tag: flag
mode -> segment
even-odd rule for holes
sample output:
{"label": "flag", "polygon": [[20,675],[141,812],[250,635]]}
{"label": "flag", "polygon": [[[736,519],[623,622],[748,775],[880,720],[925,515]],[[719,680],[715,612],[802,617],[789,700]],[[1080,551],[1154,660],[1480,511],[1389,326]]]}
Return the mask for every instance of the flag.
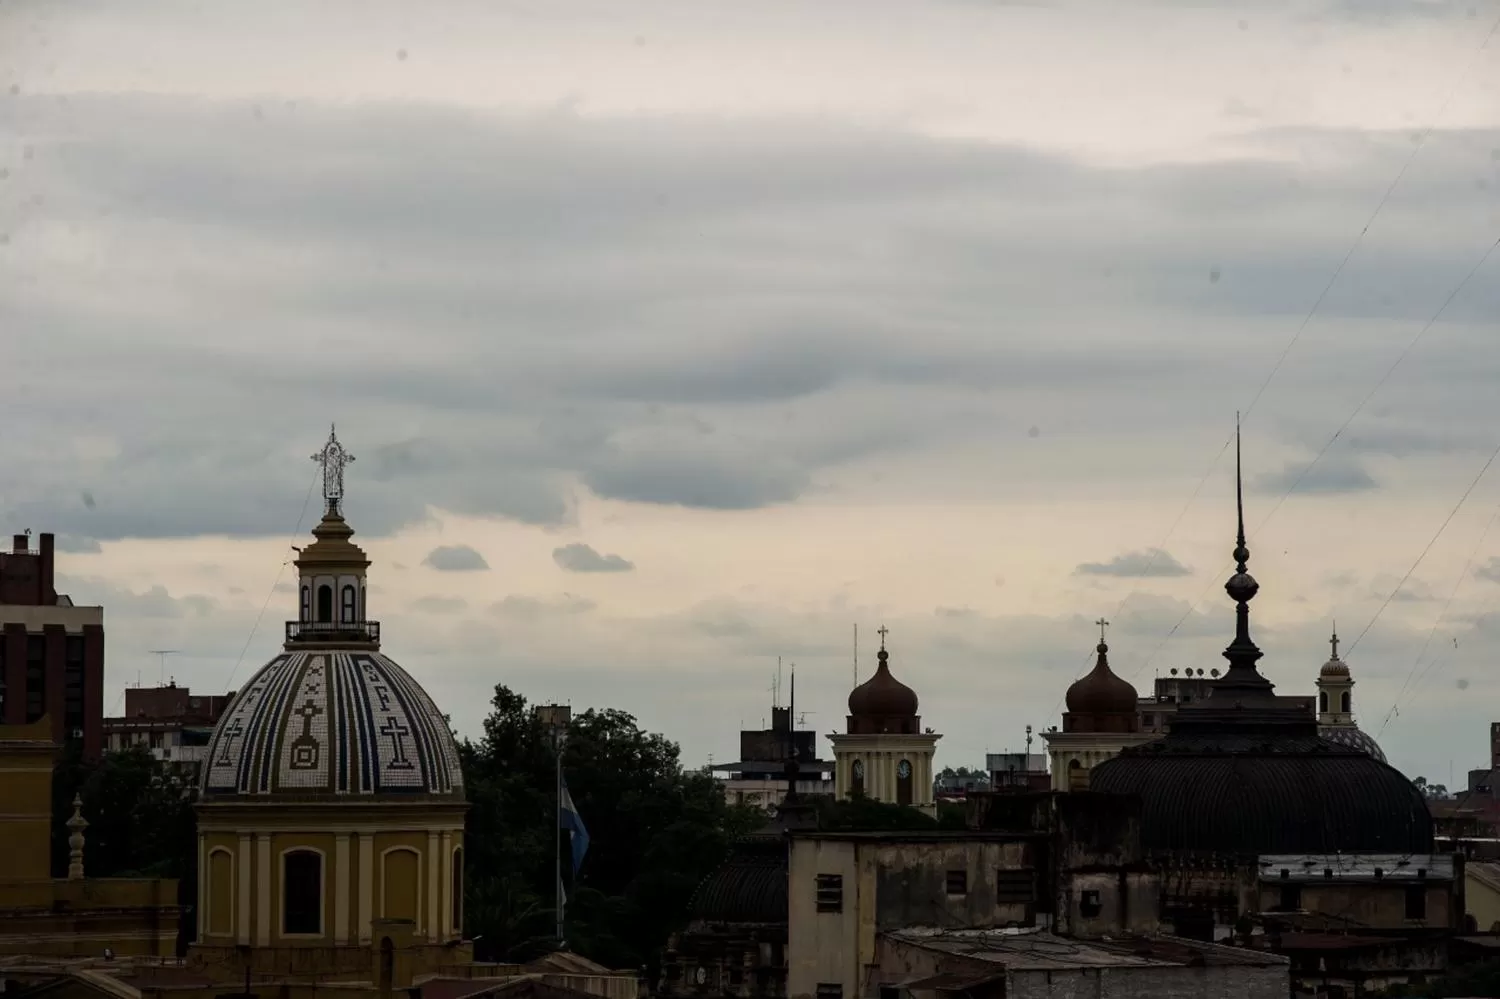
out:
{"label": "flag", "polygon": [[572,857],[572,868],[575,878],[587,852],[589,844],[589,836],[565,782],[562,786],[559,808],[559,827],[568,831]]}

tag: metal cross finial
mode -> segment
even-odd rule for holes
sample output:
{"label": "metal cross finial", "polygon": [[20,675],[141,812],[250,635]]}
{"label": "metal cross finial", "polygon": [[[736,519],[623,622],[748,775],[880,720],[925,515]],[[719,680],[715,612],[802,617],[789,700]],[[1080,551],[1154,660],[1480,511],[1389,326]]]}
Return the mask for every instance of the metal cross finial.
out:
{"label": "metal cross finial", "polygon": [[1338,660],[1338,647],[1339,641],[1336,630],[1336,622],[1330,639],[1330,643],[1332,650],[1332,660]]}
{"label": "metal cross finial", "polygon": [[1094,623],[1099,626],[1101,630],[1101,644],[1105,643],[1106,630],[1110,623],[1102,617]]}
{"label": "metal cross finial", "polygon": [[337,439],[335,426],[331,424],[330,435],[323,448],[310,457],[323,467],[323,493],[329,512],[337,512],[343,495],[343,468],[356,459],[342,445]]}
{"label": "metal cross finial", "polygon": [[877,631],[881,638],[881,648],[884,649],[885,643],[885,638],[888,633],[889,629],[883,625]]}

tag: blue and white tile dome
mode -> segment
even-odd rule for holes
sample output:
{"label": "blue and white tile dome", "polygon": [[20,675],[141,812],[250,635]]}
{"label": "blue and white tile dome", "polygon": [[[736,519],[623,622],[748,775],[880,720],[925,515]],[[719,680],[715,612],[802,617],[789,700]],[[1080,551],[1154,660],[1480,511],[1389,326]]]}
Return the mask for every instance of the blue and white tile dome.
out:
{"label": "blue and white tile dome", "polygon": [[374,650],[286,651],[269,662],[240,691],[215,728],[203,767],[200,789],[204,799],[257,798],[411,799],[424,797],[463,801],[464,795],[459,758],[449,725],[424,690],[394,661]]}

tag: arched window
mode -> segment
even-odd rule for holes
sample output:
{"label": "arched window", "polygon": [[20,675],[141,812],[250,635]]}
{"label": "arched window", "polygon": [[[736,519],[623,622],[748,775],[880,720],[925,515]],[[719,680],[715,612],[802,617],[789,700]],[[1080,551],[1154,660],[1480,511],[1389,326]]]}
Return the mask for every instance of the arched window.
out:
{"label": "arched window", "polygon": [[303,622],[311,620],[311,589],[310,585],[304,584],[301,588],[300,618]]}
{"label": "arched window", "polygon": [[317,596],[317,621],[326,623],[333,621],[333,588],[327,584],[323,584],[318,587]]}
{"label": "arched window", "polygon": [[322,933],[322,855],[309,850],[294,850],[283,855],[283,882],[282,889],[283,919],[282,934],[287,935],[299,934],[314,935]]}
{"label": "arched window", "polygon": [[361,583],[359,598],[359,620],[367,620],[367,607],[366,603],[367,589],[365,585]]}
{"label": "arched window", "polygon": [[908,806],[913,803],[913,768],[909,760],[899,760],[896,771],[896,778],[897,804]]}
{"label": "arched window", "polygon": [[407,919],[416,923],[420,921],[420,901],[422,897],[421,859],[417,851],[409,847],[393,847],[383,854],[382,865],[381,914],[387,919]]}
{"label": "arched window", "polygon": [[452,857],[451,884],[451,924],[455,934],[462,938],[463,910],[464,872],[463,868],[464,854],[462,847],[454,849]]}
{"label": "arched window", "polygon": [[857,759],[853,761],[851,768],[851,793],[862,796],[865,792],[865,766],[862,760]]}
{"label": "arched window", "polygon": [[1341,693],[1340,698],[1340,709],[1342,713],[1349,713],[1351,709],[1351,696],[1350,692],[1346,691]]}
{"label": "arched window", "polygon": [[1327,713],[1329,709],[1328,695],[1326,691],[1319,691],[1319,711],[1322,713]]}
{"label": "arched window", "polygon": [[1075,758],[1069,761],[1068,768],[1068,790],[1086,790],[1088,786],[1088,772],[1083,766],[1079,759]]}
{"label": "arched window", "polygon": [[234,894],[233,857],[228,849],[216,846],[209,854],[206,882],[206,913],[205,934],[230,935],[233,931]]}
{"label": "arched window", "polygon": [[357,620],[356,611],[356,590],[354,586],[345,584],[341,592],[341,621],[346,622],[352,622]]}

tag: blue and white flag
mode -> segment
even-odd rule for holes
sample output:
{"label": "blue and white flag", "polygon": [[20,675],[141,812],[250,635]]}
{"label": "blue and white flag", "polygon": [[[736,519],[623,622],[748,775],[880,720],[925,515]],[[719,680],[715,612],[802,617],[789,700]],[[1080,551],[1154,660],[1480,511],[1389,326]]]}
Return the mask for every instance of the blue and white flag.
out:
{"label": "blue and white flag", "polygon": [[564,781],[561,792],[559,822],[560,827],[568,831],[572,857],[572,868],[575,878],[587,852],[589,844],[589,836],[568,789]]}

